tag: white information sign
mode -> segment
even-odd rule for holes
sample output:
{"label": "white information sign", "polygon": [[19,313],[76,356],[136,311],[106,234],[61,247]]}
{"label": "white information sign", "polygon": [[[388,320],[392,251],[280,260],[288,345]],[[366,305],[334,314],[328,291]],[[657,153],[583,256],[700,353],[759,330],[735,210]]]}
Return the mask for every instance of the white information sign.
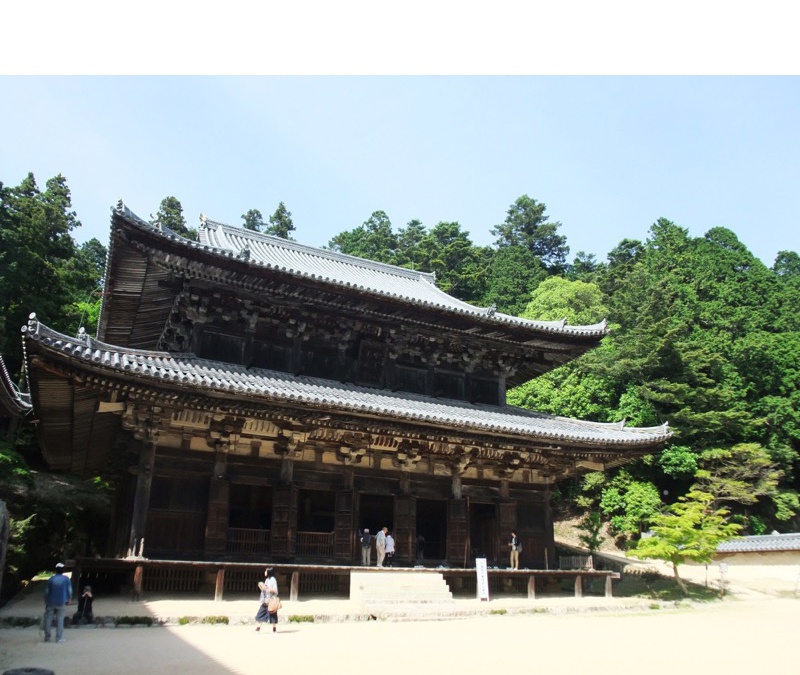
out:
{"label": "white information sign", "polygon": [[477,581],[476,585],[477,593],[477,599],[482,600],[489,600],[489,587],[487,567],[487,562],[486,558],[476,558],[476,569]]}

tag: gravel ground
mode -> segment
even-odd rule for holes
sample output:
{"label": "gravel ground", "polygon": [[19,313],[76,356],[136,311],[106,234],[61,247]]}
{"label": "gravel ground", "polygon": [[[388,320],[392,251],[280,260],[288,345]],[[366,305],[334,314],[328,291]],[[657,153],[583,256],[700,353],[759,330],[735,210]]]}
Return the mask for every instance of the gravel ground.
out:
{"label": "gravel ground", "polygon": [[796,627],[800,621],[800,599],[767,597],[757,600],[731,600],[669,609],[611,612],[510,614],[441,621],[385,621],[278,624],[278,632],[254,632],[252,625],[216,626],[201,625],[69,630],[64,644],[43,643],[37,628],[12,628],[0,630],[0,671],[22,667],[50,668],[56,675],[81,674],[152,675],[169,673],[261,675],[268,671],[330,674],[409,671],[419,675],[447,672],[479,673],[518,670],[537,672],[585,672],[600,675],[639,670],[654,675],[681,672],[723,672],[727,675],[799,671],[800,653],[796,648]]}

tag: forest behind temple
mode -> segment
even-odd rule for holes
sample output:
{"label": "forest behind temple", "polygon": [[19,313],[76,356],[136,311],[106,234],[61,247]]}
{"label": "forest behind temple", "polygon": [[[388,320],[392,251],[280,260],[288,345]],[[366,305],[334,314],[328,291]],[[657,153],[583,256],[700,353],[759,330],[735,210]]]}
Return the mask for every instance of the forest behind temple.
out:
{"label": "forest behind temple", "polygon": [[[667,423],[675,436],[663,452],[613,470],[563,482],[554,490],[555,505],[567,514],[597,513],[622,543],[634,544],[665,510],[701,492],[746,534],[796,531],[800,525],[798,490],[798,454],[800,447],[800,255],[781,250],[770,268],[749,252],[732,230],[714,225],[701,238],[663,217],[651,223],[646,240],[624,239],[602,259],[584,252],[571,253],[560,222],[550,219],[545,204],[524,194],[507,207],[498,204],[498,223],[487,225],[495,239],[492,246],[476,246],[458,222],[393,224],[384,211],[374,211],[365,222],[330,238],[327,249],[436,274],[437,286],[463,301],[536,320],[564,320],[574,326],[608,321],[610,333],[601,346],[573,362],[508,392],[508,403],[533,410],[587,420],[648,427]],[[107,244],[94,239],[79,245],[74,236],[80,225],[65,177],[52,177],[42,190],[31,173],[15,188],[0,184],[0,351],[12,377],[25,391],[20,330],[31,311],[52,328],[74,336],[81,327],[94,336],[102,296]],[[93,477],[49,474],[36,444],[34,419],[0,422],[0,494],[11,514],[11,536],[3,596],[56,559],[84,554],[105,537],[110,494],[118,477],[111,472]],[[302,224],[298,229],[282,201],[267,219],[254,207],[241,216],[243,227],[302,242]],[[158,205],[142,205],[156,212],[154,220],[184,236],[195,239],[176,197],[167,197]]]}

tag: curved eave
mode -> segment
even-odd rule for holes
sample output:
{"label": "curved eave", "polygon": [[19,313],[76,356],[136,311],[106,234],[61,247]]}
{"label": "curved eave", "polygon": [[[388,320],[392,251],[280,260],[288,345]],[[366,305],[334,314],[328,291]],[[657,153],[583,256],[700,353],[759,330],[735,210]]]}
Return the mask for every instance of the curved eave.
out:
{"label": "curved eave", "polygon": [[561,337],[597,342],[608,333],[606,321],[586,326],[569,326],[563,321],[534,321],[496,312],[491,308],[480,308],[454,298],[435,286],[432,275],[308,246],[206,220],[200,230],[202,242],[190,241],[164,228],[155,227],[137,216],[120,203],[114,211],[114,216],[140,231],[186,251],[187,256],[191,250],[224,267],[232,263],[237,264],[254,276],[263,276],[265,271],[277,272],[297,279],[333,286],[344,290],[353,291],[427,310],[432,310],[464,318],[484,326],[494,326],[496,330],[510,330],[530,334],[529,339]]}
{"label": "curved eave", "polygon": [[55,358],[69,361],[73,366],[110,380],[124,379],[128,384],[169,392],[176,398],[190,394],[225,400],[310,407],[354,415],[380,417],[386,419],[462,430],[474,434],[488,434],[549,443],[598,447],[616,451],[648,450],[660,447],[671,435],[666,425],[650,428],[630,428],[621,423],[595,423],[536,413],[518,408],[500,408],[342,384],[318,378],[298,377],[274,371],[254,369],[163,352],[123,349],[85,337],[81,340],[59,334],[32,319],[26,332],[31,342],[30,353],[39,350]]}
{"label": "curved eave", "polygon": [[0,416],[20,418],[28,414],[32,409],[30,394],[23,392],[16,386],[11,377],[2,355],[0,355]]}

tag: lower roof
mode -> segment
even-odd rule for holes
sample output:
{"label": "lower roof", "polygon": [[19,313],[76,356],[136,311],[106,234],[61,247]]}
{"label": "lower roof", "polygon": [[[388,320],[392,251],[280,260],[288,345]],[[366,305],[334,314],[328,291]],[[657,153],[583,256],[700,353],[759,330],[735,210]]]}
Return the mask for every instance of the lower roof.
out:
{"label": "lower roof", "polygon": [[340,412],[355,415],[378,416],[395,422],[410,422],[436,427],[445,427],[482,435],[495,434],[522,440],[623,450],[657,449],[671,437],[667,424],[646,428],[628,427],[623,423],[598,423],[545,414],[511,406],[499,407],[358,386],[322,379],[201,359],[193,355],[128,349],[100,342],[85,335],[75,338],[61,334],[43,325],[32,314],[26,331],[29,357],[38,352],[69,363],[72,368],[93,373],[94,378],[125,381],[142,387],[168,391],[173,396],[192,395],[218,399],[229,406],[233,400],[249,407],[274,404],[301,405],[312,410]]}

